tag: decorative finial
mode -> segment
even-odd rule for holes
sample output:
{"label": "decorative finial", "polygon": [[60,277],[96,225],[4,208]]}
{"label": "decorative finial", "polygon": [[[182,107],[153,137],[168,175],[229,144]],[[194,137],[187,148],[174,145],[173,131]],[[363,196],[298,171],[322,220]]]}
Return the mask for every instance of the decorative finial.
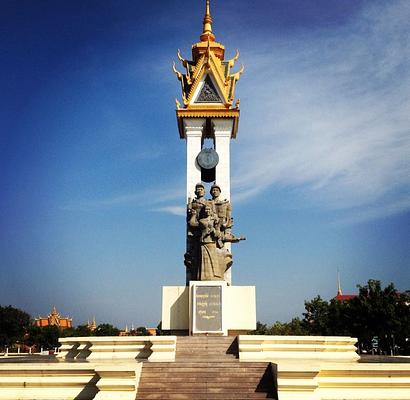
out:
{"label": "decorative finial", "polygon": [[203,32],[200,37],[200,40],[204,42],[209,40],[210,41],[215,41],[215,36],[212,31],[212,18],[210,12],[210,0],[206,0],[206,7],[205,14],[203,22]]}
{"label": "decorative finial", "polygon": [[338,282],[336,283],[338,283],[337,287],[338,285],[337,290],[337,295],[341,295],[343,294],[342,292],[340,280],[340,273],[338,269],[337,274],[337,278]]}

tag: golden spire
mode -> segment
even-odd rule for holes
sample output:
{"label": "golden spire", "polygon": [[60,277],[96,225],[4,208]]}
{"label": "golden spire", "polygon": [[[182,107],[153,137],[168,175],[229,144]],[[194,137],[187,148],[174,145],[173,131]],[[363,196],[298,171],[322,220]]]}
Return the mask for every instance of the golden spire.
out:
{"label": "golden spire", "polygon": [[200,37],[201,42],[210,41],[215,41],[215,36],[212,31],[212,18],[210,12],[210,0],[206,0],[206,7],[205,14],[203,22],[203,32]]}
{"label": "golden spire", "polygon": [[337,295],[343,295],[341,287],[340,278],[340,274],[338,269],[337,274]]}

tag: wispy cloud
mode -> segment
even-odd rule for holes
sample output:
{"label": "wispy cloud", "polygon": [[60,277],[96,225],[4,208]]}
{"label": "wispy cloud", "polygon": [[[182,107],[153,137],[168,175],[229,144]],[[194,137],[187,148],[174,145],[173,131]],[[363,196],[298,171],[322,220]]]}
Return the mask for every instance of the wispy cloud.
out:
{"label": "wispy cloud", "polygon": [[381,217],[409,209],[410,173],[410,38],[410,3],[406,1],[394,1],[368,7],[350,23],[337,31],[316,32],[309,36],[292,38],[285,43],[273,40],[251,49],[243,49],[242,55],[249,59],[247,74],[239,84],[244,112],[241,129],[241,145],[235,149],[233,186],[236,190],[235,200],[247,200],[272,187],[291,187],[301,191],[307,198],[329,208],[341,209],[368,219]]}
{"label": "wispy cloud", "polygon": [[362,209],[358,213],[353,213],[337,221],[338,224],[349,224],[356,223],[373,219],[385,218],[399,213],[406,209],[410,209],[410,195],[406,198],[402,198],[395,202],[393,201],[386,205],[373,206]]}
{"label": "wispy cloud", "polygon": [[153,144],[149,144],[148,148],[140,149],[133,152],[128,153],[126,157],[129,161],[133,162],[137,162],[147,160],[154,160],[158,159],[165,154],[166,154],[166,150],[162,147],[158,145]]}
{"label": "wispy cloud", "polygon": [[173,205],[175,206],[170,206],[160,207],[152,209],[152,211],[159,212],[163,212],[168,213],[179,216],[186,216],[186,207],[181,206],[177,205]]}
{"label": "wispy cloud", "polygon": [[[60,207],[62,210],[73,211],[89,211],[106,209],[123,206],[132,207],[143,207],[152,211],[162,211],[177,215],[181,215],[177,206],[161,206],[161,204],[173,202],[176,200],[182,200],[185,196],[180,184],[181,190],[161,190],[157,188],[144,189],[136,193],[129,193],[96,199],[72,202]],[[152,208],[153,205],[158,205],[158,208]]]}

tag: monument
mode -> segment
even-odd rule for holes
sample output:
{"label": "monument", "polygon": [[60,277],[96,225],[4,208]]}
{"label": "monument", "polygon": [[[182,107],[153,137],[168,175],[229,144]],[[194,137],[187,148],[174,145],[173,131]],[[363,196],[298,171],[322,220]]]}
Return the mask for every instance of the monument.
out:
{"label": "monument", "polygon": [[[176,99],[176,112],[180,138],[186,140],[186,166],[187,232],[184,262],[186,269],[186,287],[163,287],[162,328],[174,331],[188,331],[193,334],[198,333],[216,333],[225,334],[229,331],[246,331],[256,329],[255,293],[254,287],[233,287],[231,269],[233,262],[231,245],[245,239],[235,235],[232,231],[233,226],[232,209],[230,201],[230,140],[236,138],[239,120],[239,98],[234,104],[236,84],[244,70],[243,66],[236,72],[232,72],[239,57],[239,52],[231,59],[225,60],[225,47],[217,42],[213,32],[209,0],[207,0],[202,32],[199,42],[192,46],[192,60],[187,60],[178,52],[178,57],[185,71],[181,74],[174,63],[173,69],[181,84],[183,105]],[[210,198],[206,198],[206,185],[210,185]],[[229,315],[237,316],[229,322]],[[240,322],[239,314],[245,316]],[[235,310],[242,310],[238,314]]]}
{"label": "monument", "polygon": [[[251,330],[255,327],[255,290],[253,286],[241,287],[232,285],[232,261],[231,244],[244,239],[234,235],[230,195],[229,150],[230,140],[236,137],[239,117],[238,101],[233,106],[235,85],[243,69],[232,75],[230,71],[239,56],[225,62],[223,46],[214,40],[208,0],[200,42],[192,46],[193,60],[189,62],[178,55],[187,72],[183,75],[174,68],[182,86],[183,108],[177,100],[177,116],[180,134],[187,144],[187,245],[182,265],[186,267],[186,285],[163,287],[162,327],[167,330],[201,337],[164,336],[68,337],[59,339],[61,345],[58,356],[41,359],[42,356],[0,355],[0,400],[68,400],[229,399],[256,399],[265,398],[287,400],[389,400],[410,399],[410,363],[357,362],[356,339],[349,337],[244,335],[225,337],[228,333]],[[210,186],[210,197],[206,195],[206,186]]]}

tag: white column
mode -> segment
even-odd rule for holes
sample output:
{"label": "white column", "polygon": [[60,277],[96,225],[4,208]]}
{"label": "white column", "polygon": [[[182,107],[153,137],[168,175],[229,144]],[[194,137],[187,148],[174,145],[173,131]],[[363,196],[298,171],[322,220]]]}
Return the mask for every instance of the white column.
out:
{"label": "white column", "polygon": [[[230,201],[230,143],[233,125],[233,119],[213,119],[212,124],[214,129],[215,143],[215,150],[217,151],[219,158],[219,162],[216,168],[216,183],[221,187],[221,198],[226,199]],[[224,279],[230,285],[232,284],[231,267],[225,274]],[[225,248],[231,253],[231,243],[225,243]]]}
{"label": "white column", "polygon": [[190,118],[188,119],[184,119],[184,131],[186,139],[187,145],[187,188],[186,193],[187,199],[196,197],[194,193],[196,184],[201,181],[201,172],[200,168],[196,165],[196,158],[198,154],[201,150],[202,142],[202,135],[205,124],[205,119]]}
{"label": "white column", "polygon": [[213,119],[212,124],[214,128],[215,144],[215,150],[217,151],[219,158],[219,162],[216,168],[216,183],[221,187],[221,197],[230,200],[230,143],[233,125],[233,119]]}

